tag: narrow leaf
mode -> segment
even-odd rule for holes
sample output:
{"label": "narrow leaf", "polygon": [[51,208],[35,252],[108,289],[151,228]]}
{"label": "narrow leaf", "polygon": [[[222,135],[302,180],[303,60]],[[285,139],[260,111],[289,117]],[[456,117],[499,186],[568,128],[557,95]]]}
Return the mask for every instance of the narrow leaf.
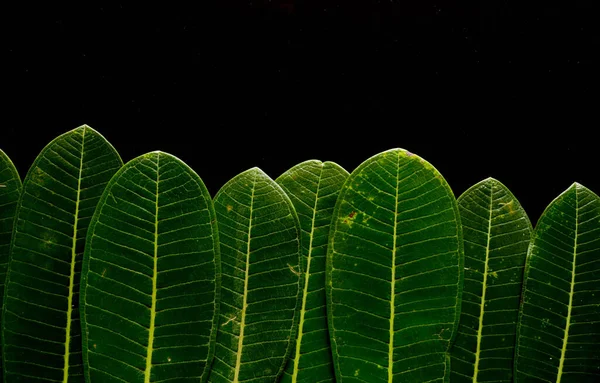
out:
{"label": "narrow leaf", "polygon": [[88,382],[189,382],[206,381],[213,354],[218,305],[219,267],[218,236],[212,200],[204,184],[195,172],[179,159],[163,152],[154,152],[132,159],[113,177],[103,194],[91,224],[84,259],[82,285],[82,320],[84,360]]}
{"label": "narrow leaf", "polygon": [[511,192],[499,181],[489,178],[473,186],[460,196],[458,200],[463,230],[465,259],[464,264],[465,271],[462,301],[462,311],[456,340],[451,351],[452,382],[512,382],[514,346],[516,335],[516,326],[520,301],[524,266],[532,230],[531,224],[523,208]]}
{"label": "narrow leaf", "polygon": [[[22,185],[20,177],[15,167],[7,155],[0,149],[0,308],[2,308],[4,293],[4,285],[9,258],[10,243],[12,235],[14,219],[18,200],[19,199]],[[0,366],[0,380],[3,380],[3,371]]]}
{"label": "narrow leaf", "polygon": [[455,334],[460,310],[463,268],[462,233],[457,203],[448,185],[439,172],[424,160],[402,149],[392,149],[370,158],[360,165],[345,182],[335,207],[328,251],[327,269],[328,318],[337,381],[346,382],[440,382],[448,380],[450,367],[447,352]]}
{"label": "narrow leaf", "polygon": [[84,125],[58,137],[48,144],[37,157],[24,180],[22,195],[18,203],[17,216],[11,249],[11,259],[8,267],[3,315],[3,344],[6,381],[47,381],[74,382],[83,381],[79,311],[79,286],[81,261],[87,229],[92,215],[103,190],[111,177],[122,165],[120,157],[111,145],[99,134],[89,127]]}
{"label": "narrow leaf", "polygon": [[536,225],[525,268],[523,296],[519,317],[515,355],[515,382],[574,382],[583,383],[600,382],[600,197],[581,185],[574,184],[548,206]]}
{"label": "narrow leaf", "polygon": [[279,186],[258,168],[253,168],[236,176],[221,188],[215,197],[215,208],[219,227],[222,262],[221,314],[214,362],[210,378],[211,382],[231,382],[272,383],[281,373],[292,346],[292,341],[298,320],[296,313],[299,307],[303,281],[301,277],[299,224],[297,216],[290,199]]}
{"label": "narrow leaf", "polygon": [[325,274],[327,244],[332,213],[341,187],[348,176],[348,172],[335,163],[312,160],[298,164],[280,176],[276,181],[289,196],[299,217],[302,237],[302,264],[304,284],[295,345],[281,382],[334,382],[334,375],[326,313]]}

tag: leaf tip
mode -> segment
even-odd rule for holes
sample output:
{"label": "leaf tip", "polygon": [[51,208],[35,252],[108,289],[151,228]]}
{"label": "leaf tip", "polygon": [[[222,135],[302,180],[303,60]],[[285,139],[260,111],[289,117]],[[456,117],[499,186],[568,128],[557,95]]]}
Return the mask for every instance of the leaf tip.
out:
{"label": "leaf tip", "polygon": [[579,192],[583,191],[588,190],[585,186],[577,182],[575,182],[564,192],[571,192],[569,191]]}
{"label": "leaf tip", "polygon": [[248,173],[252,173],[256,175],[257,176],[270,178],[263,170],[258,167],[255,166],[247,170]]}
{"label": "leaf tip", "polygon": [[586,188],[583,185],[577,182],[574,182],[571,186],[571,188],[580,189]]}
{"label": "leaf tip", "polygon": [[83,124],[77,127],[78,128],[73,129],[73,131],[77,131],[81,130],[82,131],[87,132],[88,130],[92,132],[97,133],[92,127],[86,124]]}

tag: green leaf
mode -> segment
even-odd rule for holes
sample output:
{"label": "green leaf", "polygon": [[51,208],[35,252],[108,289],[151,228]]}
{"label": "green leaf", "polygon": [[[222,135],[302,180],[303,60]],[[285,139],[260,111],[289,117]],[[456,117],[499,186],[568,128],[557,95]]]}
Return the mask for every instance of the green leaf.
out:
{"label": "green leaf", "polygon": [[463,269],[462,233],[457,203],[447,183],[436,169],[419,157],[402,149],[392,149],[370,158],[354,170],[343,186],[334,211],[327,260],[327,290],[329,327],[337,381],[346,382],[446,382],[449,375],[449,358],[447,352],[455,334],[460,311]]}
{"label": "green leaf", "polygon": [[600,198],[588,189],[575,183],[548,206],[536,225],[525,268],[522,304],[520,309],[515,356],[515,381],[520,382],[600,382]]}
{"label": "green leaf", "polygon": [[[0,149],[0,308],[2,308],[4,293],[4,285],[9,258],[10,243],[12,235],[15,214],[18,200],[20,196],[22,186],[20,177],[15,167],[7,155]],[[0,366],[0,380],[2,380],[3,374],[2,368]]]}
{"label": "green leaf", "polygon": [[312,160],[298,164],[280,176],[276,181],[289,196],[299,217],[302,237],[302,264],[304,283],[299,319],[299,324],[294,347],[281,382],[334,382],[334,375],[326,313],[325,274],[327,244],[332,213],[341,187],[348,176],[348,172],[335,163]]}
{"label": "green leaf", "polygon": [[300,229],[297,215],[289,198],[279,186],[258,168],[253,168],[236,176],[222,187],[215,197],[215,208],[219,228],[222,265],[221,312],[214,363],[210,377],[211,382],[227,382],[272,383],[281,373],[292,346],[292,341],[298,320],[296,315],[301,301],[302,283],[300,263]]}
{"label": "green leaf", "polygon": [[82,320],[84,361],[88,382],[190,382],[205,381],[213,354],[218,307],[219,269],[218,233],[212,200],[204,184],[195,172],[179,159],[163,152],[152,152],[131,160],[113,177],[103,194],[91,224],[85,252],[82,279]]}
{"label": "green leaf", "polygon": [[531,224],[523,208],[511,192],[499,181],[489,178],[473,186],[460,196],[458,200],[463,230],[465,259],[464,264],[465,271],[462,301],[462,311],[456,340],[451,351],[451,382],[512,382],[513,360],[517,318],[519,309],[524,265],[532,231]]}
{"label": "green leaf", "polygon": [[37,157],[24,180],[22,196],[19,200],[7,276],[3,314],[3,345],[5,381],[83,381],[79,312],[79,287],[81,260],[87,229],[96,205],[105,186],[111,177],[122,165],[120,157],[111,145],[99,134],[89,127],[84,125],[58,137],[48,144]]}

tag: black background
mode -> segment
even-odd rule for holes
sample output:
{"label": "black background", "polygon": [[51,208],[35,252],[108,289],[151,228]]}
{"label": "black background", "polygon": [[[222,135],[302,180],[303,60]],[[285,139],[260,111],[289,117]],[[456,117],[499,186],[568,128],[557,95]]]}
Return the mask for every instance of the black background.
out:
{"label": "black background", "polygon": [[479,180],[492,176],[509,187],[527,210],[533,223],[556,196],[576,181],[600,194],[598,147],[598,68],[592,61],[598,49],[598,36],[592,27],[598,21],[590,0],[480,0],[307,1],[295,0],[204,2],[189,6],[166,2],[156,5],[119,4],[100,6],[91,4],[35,6],[25,2],[2,7],[2,108],[0,130],[0,148],[10,156],[23,177],[36,156],[53,137],[86,123],[104,135],[117,148],[125,162],[154,149],[168,152],[187,162],[203,179],[212,195],[237,173],[257,165],[274,178],[297,163],[310,159],[332,160],[350,171],[372,155],[396,147],[405,148],[429,161],[443,174],[457,196]]}

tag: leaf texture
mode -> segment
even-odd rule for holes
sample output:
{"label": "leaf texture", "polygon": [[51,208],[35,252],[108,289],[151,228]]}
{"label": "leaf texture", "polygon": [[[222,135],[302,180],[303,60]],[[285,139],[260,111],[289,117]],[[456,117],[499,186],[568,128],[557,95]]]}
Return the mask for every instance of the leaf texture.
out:
{"label": "leaf texture", "polygon": [[252,383],[267,382],[272,383],[281,373],[292,346],[292,341],[298,321],[296,313],[299,307],[302,289],[300,262],[300,229],[297,215],[289,198],[279,186],[258,168],[252,168],[236,176],[222,187],[214,199],[219,229],[222,261],[221,315],[213,367],[210,377],[210,382],[245,382]]}
{"label": "leaf texture", "polygon": [[[0,308],[2,308],[4,292],[4,285],[9,258],[9,253],[14,221],[18,200],[20,196],[22,185],[20,177],[12,162],[4,152],[0,149],[0,300]],[[0,366],[0,380],[3,380],[3,371]]]}
{"label": "leaf texture", "polygon": [[464,264],[465,270],[460,323],[456,340],[451,352],[452,382],[512,382],[513,359],[524,266],[532,231],[531,224],[526,213],[512,193],[499,181],[489,178],[473,186],[460,196],[458,201],[463,231],[465,259]]}
{"label": "leaf texture", "polygon": [[588,383],[600,381],[600,278],[600,198],[582,185],[574,184],[549,205],[537,223],[528,255],[525,271],[522,305],[520,309],[515,356],[515,382],[526,382]]}
{"label": "leaf texture", "polygon": [[304,382],[308,383],[319,382],[335,382],[326,313],[325,275],[327,246],[330,224],[334,207],[342,185],[348,176],[348,172],[335,163],[312,160],[298,164],[280,176],[276,181],[289,196],[299,217],[302,237],[302,264],[304,283],[298,329],[292,354],[280,382]]}
{"label": "leaf texture", "polygon": [[79,318],[79,288],[81,261],[87,229],[97,203],[105,186],[111,177],[122,165],[120,157],[111,145],[99,134],[89,127],[84,125],[58,137],[48,144],[37,157],[27,174],[23,184],[23,192],[18,204],[5,292],[5,304],[3,310],[3,350],[6,381],[49,382],[83,382],[83,370],[81,354],[81,336]]}
{"label": "leaf texture", "polygon": [[463,268],[462,233],[457,203],[446,181],[430,164],[417,156],[402,149],[392,149],[370,158],[354,170],[343,186],[335,208],[328,251],[327,270],[328,320],[337,382],[357,382],[442,382],[448,380],[450,373],[448,350],[455,334],[460,310]]}
{"label": "leaf texture", "polygon": [[219,264],[218,235],[214,210],[209,193],[199,176],[178,158],[163,152],[152,152],[131,160],[113,177],[102,196],[91,225],[84,258],[82,288],[82,318],[84,359],[87,382],[201,382],[207,379],[209,366],[213,356],[218,308]]}

